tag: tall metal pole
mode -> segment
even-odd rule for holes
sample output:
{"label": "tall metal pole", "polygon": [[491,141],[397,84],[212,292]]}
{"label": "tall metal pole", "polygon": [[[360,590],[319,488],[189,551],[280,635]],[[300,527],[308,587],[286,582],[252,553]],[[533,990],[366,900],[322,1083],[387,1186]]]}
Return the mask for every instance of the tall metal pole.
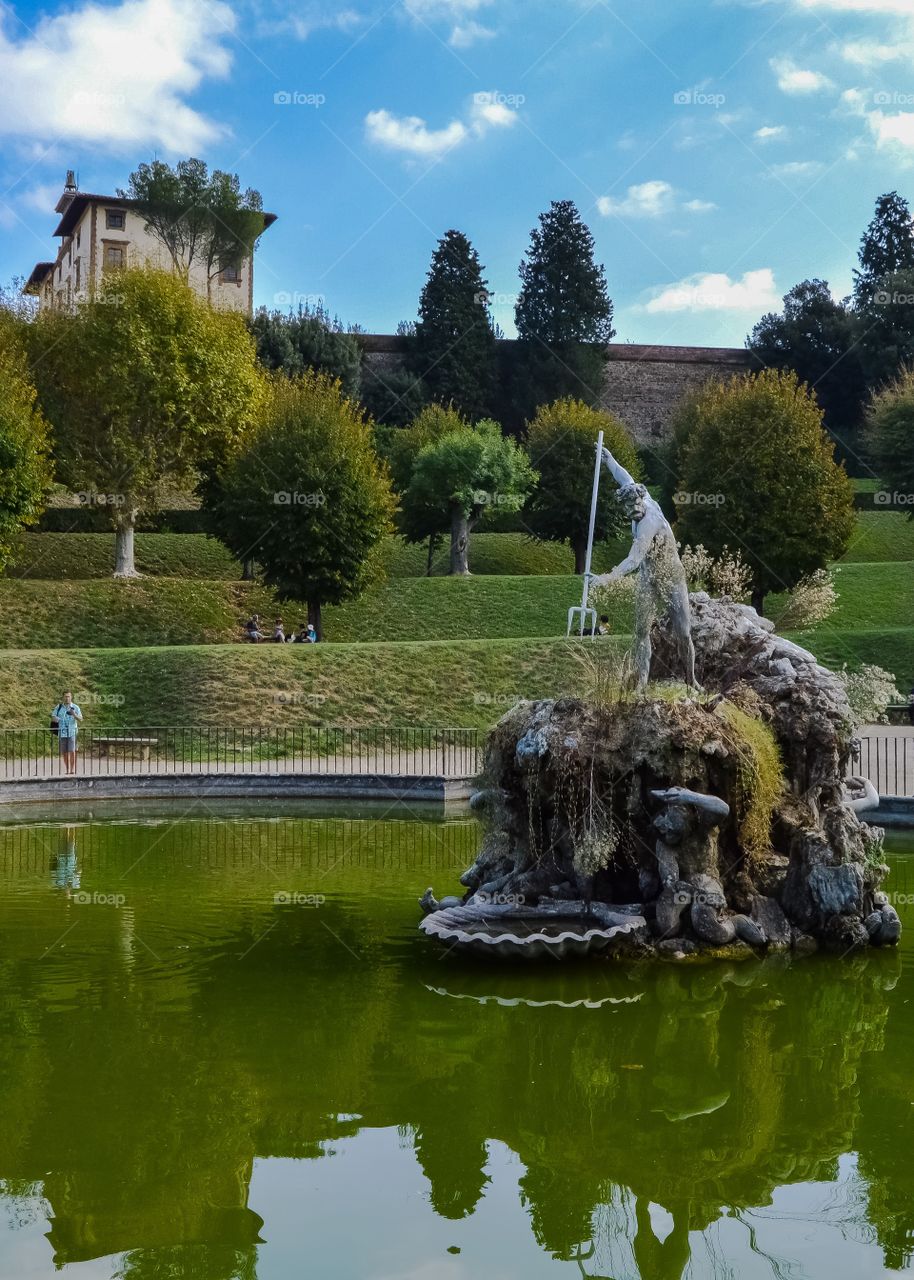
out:
{"label": "tall metal pole", "polygon": [[[589,586],[591,577],[592,557],[602,456],[604,433],[601,429],[598,435],[596,447],[596,455],[586,555],[585,568],[579,623],[579,635],[583,637],[585,621],[589,611]],[[596,627],[591,627],[592,632]],[[569,624],[569,635],[571,629]]]}

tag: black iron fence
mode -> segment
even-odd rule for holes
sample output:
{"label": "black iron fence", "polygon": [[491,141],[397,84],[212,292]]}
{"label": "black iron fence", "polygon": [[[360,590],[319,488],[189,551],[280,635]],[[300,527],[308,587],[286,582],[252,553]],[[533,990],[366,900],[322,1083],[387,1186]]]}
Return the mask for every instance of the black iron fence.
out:
{"label": "black iron fence", "polygon": [[[302,775],[335,774],[468,778],[480,773],[484,735],[480,730],[463,728],[308,726],[282,728],[144,727],[82,728],[77,735],[77,773],[90,776],[205,773],[290,773]],[[868,777],[881,795],[914,795],[914,735],[889,728],[860,737],[860,756],[852,762],[848,772]],[[48,729],[0,729],[0,780],[64,775],[66,766],[57,735]]]}
{"label": "black iron fence", "polygon": [[860,738],[860,756],[851,762],[849,773],[866,777],[871,781],[880,795],[914,796],[914,735],[890,730],[884,733],[870,733]]}
{"label": "black iron fence", "polygon": [[[477,729],[455,729],[368,727],[218,728],[142,726],[110,729],[82,728],[77,735],[76,769],[80,775],[101,776],[171,773],[251,773],[338,774],[467,778],[479,772],[482,741]],[[0,729],[0,780],[64,775],[68,762],[57,735],[46,729],[24,730]]]}

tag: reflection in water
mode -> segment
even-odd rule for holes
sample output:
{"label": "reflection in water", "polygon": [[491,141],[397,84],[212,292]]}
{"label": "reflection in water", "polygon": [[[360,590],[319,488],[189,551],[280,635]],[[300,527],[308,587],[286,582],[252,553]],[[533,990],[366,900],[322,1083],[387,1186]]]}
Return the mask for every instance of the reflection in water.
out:
{"label": "reflection in water", "polygon": [[[535,1272],[679,1279],[692,1261],[697,1274],[790,1275],[791,1245],[769,1230],[775,1210],[815,1234],[821,1276],[841,1276],[840,1236],[893,1268],[910,1263],[914,1181],[906,1155],[913,1137],[906,955],[677,967],[558,966],[536,971],[457,966],[417,937],[415,900],[436,868],[460,871],[476,838],[472,823],[302,821],[82,827],[79,831],[84,905],[59,890],[79,886],[73,828],[0,831],[0,1079],[0,1192],[12,1224],[0,1238],[0,1277],[12,1276],[5,1250],[40,1208],[56,1266],[102,1257],[119,1278],[198,1277],[210,1280],[285,1274],[360,1275],[346,1260],[351,1241],[337,1241],[335,1257],[301,1253],[288,1272],[268,1268],[282,1208],[250,1199],[255,1166],[279,1158],[314,1162],[315,1175],[333,1160],[370,1159],[371,1131],[398,1132],[425,1176],[426,1199],[403,1197],[399,1271],[378,1269],[377,1276],[412,1272],[411,1233],[429,1212],[452,1228],[481,1219],[493,1188],[493,1149],[504,1147],[519,1158],[519,1196],[529,1224],[510,1247],[528,1260],[531,1233],[538,1249]],[[826,1222],[792,1193],[825,1182],[845,1196]],[[321,895],[320,908],[275,903],[278,889]],[[387,1165],[370,1167],[379,1186],[397,1173]]]}
{"label": "reflection in water", "polygon": [[53,887],[67,893],[80,887],[80,875],[77,859],[77,848],[76,827],[68,826],[60,830],[58,853],[52,857],[50,865]]}

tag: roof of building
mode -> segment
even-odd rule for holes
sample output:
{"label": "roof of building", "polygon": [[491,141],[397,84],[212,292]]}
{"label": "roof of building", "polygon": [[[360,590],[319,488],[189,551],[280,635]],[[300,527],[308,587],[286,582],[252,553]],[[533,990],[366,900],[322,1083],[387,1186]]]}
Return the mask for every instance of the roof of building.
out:
{"label": "roof of building", "polygon": [[[64,237],[72,233],[87,208],[96,203],[114,207],[134,207],[137,202],[122,197],[101,194],[78,192],[72,198],[64,210],[59,223],[52,235]],[[277,220],[277,215],[264,211],[264,230]]]}
{"label": "roof of building", "polygon": [[39,262],[33,269],[28,279],[22,289],[22,293],[29,295],[37,293],[41,285],[49,273],[53,271],[55,263],[51,262]]}

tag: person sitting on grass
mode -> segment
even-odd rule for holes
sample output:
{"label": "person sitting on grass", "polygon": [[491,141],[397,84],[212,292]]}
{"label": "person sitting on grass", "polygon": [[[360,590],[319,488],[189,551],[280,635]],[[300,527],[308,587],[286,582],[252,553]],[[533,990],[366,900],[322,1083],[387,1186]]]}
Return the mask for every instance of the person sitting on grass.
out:
{"label": "person sitting on grass", "polygon": [[72,693],[67,690],[52,712],[51,719],[57,730],[59,755],[63,762],[66,775],[76,774],[77,758],[77,743],[78,725],[83,719],[80,707],[73,702]]}
{"label": "person sitting on grass", "polygon": [[286,643],[286,638],[282,618],[277,616],[275,620],[272,638],[274,643]]}
{"label": "person sitting on grass", "polygon": [[604,614],[600,616],[598,628],[596,630],[596,635],[605,635],[610,634],[611,628],[608,615]]}
{"label": "person sitting on grass", "polygon": [[264,636],[260,629],[260,622],[259,615],[255,613],[251,617],[244,625],[245,638],[252,643],[258,643],[264,639]]}
{"label": "person sitting on grass", "polygon": [[307,626],[306,641],[308,643],[314,644],[319,642],[319,637],[313,624],[309,622]]}
{"label": "person sitting on grass", "polygon": [[290,642],[298,644],[309,643],[307,628],[305,623],[300,623],[298,628],[291,638]]}

